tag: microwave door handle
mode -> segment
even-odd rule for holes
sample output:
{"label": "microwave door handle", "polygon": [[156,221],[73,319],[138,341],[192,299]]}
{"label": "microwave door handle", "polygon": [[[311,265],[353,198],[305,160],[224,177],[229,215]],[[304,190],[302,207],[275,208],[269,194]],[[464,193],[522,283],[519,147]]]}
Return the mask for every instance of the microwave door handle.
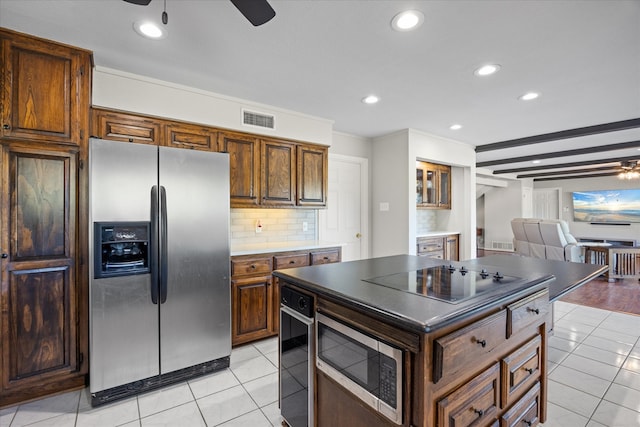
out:
{"label": "microwave door handle", "polygon": [[168,267],[167,248],[168,244],[167,243],[168,238],[167,233],[167,214],[166,191],[164,186],[160,186],[160,243],[159,247],[160,251],[160,304],[165,303],[167,298]]}
{"label": "microwave door handle", "polygon": [[151,189],[151,243],[150,248],[151,266],[150,265],[151,273],[151,299],[153,304],[158,304],[158,269],[159,265],[158,254],[158,186],[154,185]]}

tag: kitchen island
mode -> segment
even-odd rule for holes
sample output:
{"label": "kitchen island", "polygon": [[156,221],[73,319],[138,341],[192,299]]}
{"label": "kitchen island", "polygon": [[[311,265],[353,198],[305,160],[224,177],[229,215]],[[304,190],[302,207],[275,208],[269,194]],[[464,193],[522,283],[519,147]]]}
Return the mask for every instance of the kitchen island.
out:
{"label": "kitchen island", "polygon": [[[539,260],[509,256],[495,256],[460,262],[453,262],[403,255],[273,272],[283,286],[310,297],[311,313],[316,316],[315,329],[309,335],[310,370],[309,375],[312,420],[310,426],[438,426],[489,425],[493,426],[536,425],[546,419],[547,337],[551,328],[551,301],[602,273],[605,268],[601,266]],[[364,371],[359,373],[336,365],[331,352],[344,356],[345,350],[326,350],[325,321],[353,331],[365,341],[371,338],[401,354],[393,374],[398,376],[397,388],[387,383],[389,367],[380,362],[367,361]],[[380,366],[382,374],[371,371]],[[347,345],[359,345],[356,339]],[[281,375],[288,369],[281,367]]]}

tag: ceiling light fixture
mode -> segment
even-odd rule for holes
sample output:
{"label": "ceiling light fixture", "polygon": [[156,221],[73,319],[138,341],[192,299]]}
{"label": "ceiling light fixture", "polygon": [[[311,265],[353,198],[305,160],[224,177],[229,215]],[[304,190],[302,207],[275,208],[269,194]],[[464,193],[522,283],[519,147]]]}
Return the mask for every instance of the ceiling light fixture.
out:
{"label": "ceiling light fixture", "polygon": [[520,101],[521,100],[527,101],[535,99],[539,97],[539,93],[533,92],[529,92],[519,97]]}
{"label": "ceiling light fixture", "polygon": [[617,177],[620,179],[624,179],[628,180],[640,178],[640,167],[637,161],[621,161],[621,170]]}
{"label": "ceiling light fixture", "polygon": [[391,22],[391,25],[394,30],[402,32],[406,31],[410,31],[415,29],[419,27],[422,23],[424,19],[424,15],[422,12],[415,10],[410,10],[402,12],[395,15]]}
{"label": "ceiling light fixture", "polygon": [[375,95],[369,95],[362,99],[362,102],[366,104],[374,104],[378,102],[379,102],[380,98]]}
{"label": "ceiling light fixture", "polygon": [[487,76],[495,73],[500,70],[501,66],[497,64],[487,64],[477,68],[473,73],[477,76]]}
{"label": "ceiling light fixture", "polygon": [[134,30],[140,35],[146,38],[154,39],[156,40],[166,38],[167,32],[165,28],[160,27],[154,23],[149,21],[136,21],[133,25]]}
{"label": "ceiling light fixture", "polygon": [[462,125],[458,124],[453,124],[448,128],[451,130],[458,130],[462,128]]}
{"label": "ceiling light fixture", "polygon": [[532,164],[540,164],[541,162],[541,160],[534,160],[533,159]]}

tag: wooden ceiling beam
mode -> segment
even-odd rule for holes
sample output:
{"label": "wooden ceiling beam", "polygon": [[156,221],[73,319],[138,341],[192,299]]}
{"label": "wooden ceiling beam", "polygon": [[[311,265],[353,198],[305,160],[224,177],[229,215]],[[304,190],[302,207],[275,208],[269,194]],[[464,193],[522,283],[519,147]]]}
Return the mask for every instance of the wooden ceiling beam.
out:
{"label": "wooden ceiling beam", "polygon": [[557,169],[593,165],[599,165],[607,163],[619,162],[629,160],[633,160],[626,156],[625,157],[621,157],[602,159],[588,161],[574,162],[561,164],[545,165],[539,165],[528,167],[506,169],[498,170],[494,170],[493,173],[494,175],[499,174],[516,173],[552,169]]}
{"label": "wooden ceiling beam", "polygon": [[484,152],[516,147],[527,145],[566,139],[619,131],[631,129],[640,127],[640,117],[632,119],[578,128],[538,135],[481,145],[476,146],[476,153]]}

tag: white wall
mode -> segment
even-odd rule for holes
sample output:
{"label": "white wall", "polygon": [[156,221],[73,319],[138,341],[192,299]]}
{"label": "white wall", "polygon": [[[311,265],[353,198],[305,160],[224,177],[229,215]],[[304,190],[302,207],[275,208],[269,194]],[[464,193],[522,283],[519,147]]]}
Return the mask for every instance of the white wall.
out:
{"label": "white wall", "polygon": [[520,181],[509,181],[507,187],[496,187],[484,194],[484,231],[485,235],[484,240],[484,248],[491,249],[491,241],[508,242],[512,242],[513,238],[513,234],[510,223],[512,219],[523,216],[522,200],[524,195],[522,188],[523,183]]}
{"label": "white wall", "polygon": [[591,225],[590,223],[573,221],[572,192],[577,191],[621,189],[636,189],[640,188],[640,180],[620,180],[616,176],[611,177],[587,178],[576,179],[535,182],[535,188],[561,188],[561,208],[562,218],[568,222],[571,233],[574,237],[593,238],[632,239],[640,242],[640,223],[633,223],[629,226],[605,225]]}
{"label": "white wall", "polygon": [[[315,117],[258,103],[225,96],[202,90],[103,67],[96,67],[93,73],[93,82],[92,105],[97,106],[186,121],[252,133],[322,144],[331,145],[333,121]],[[275,115],[275,130],[242,125],[242,108],[257,112]]]}

